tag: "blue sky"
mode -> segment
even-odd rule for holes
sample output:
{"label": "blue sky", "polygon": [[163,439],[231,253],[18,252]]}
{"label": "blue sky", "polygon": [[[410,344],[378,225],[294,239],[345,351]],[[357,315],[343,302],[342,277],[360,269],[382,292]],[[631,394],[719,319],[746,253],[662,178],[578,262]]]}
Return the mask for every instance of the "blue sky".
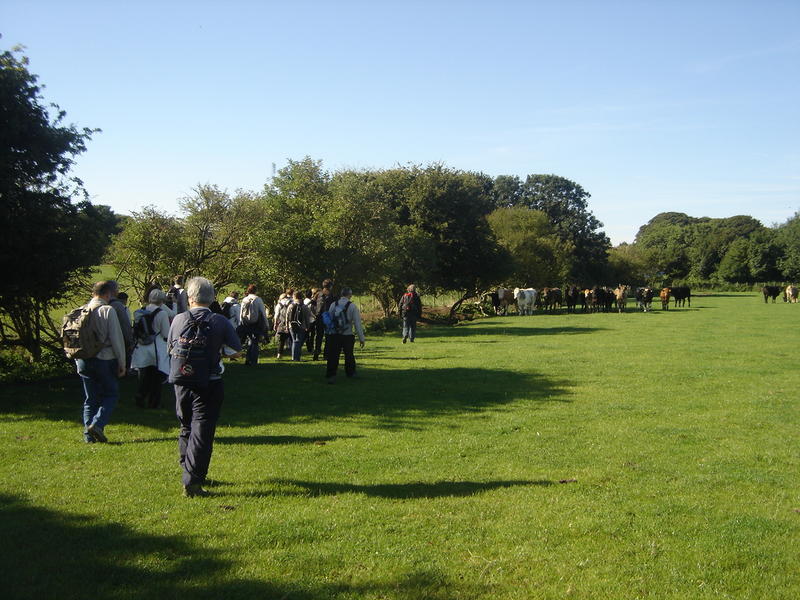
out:
{"label": "blue sky", "polygon": [[661,211],[716,217],[750,214],[768,225],[784,221],[800,209],[800,1],[787,2],[257,2],[58,2],[6,0],[0,7],[0,46],[26,45],[31,69],[46,86],[45,97],[65,108],[69,122],[100,129],[76,168],[94,200],[126,214],[150,203],[172,212],[196,184],[211,183],[228,190],[261,188],[271,174],[271,164],[308,156],[323,160],[327,169],[390,167],[399,164],[441,161],[453,168],[503,174],[555,173],[578,182],[591,194],[590,207],[614,243],[632,240],[639,227]]}

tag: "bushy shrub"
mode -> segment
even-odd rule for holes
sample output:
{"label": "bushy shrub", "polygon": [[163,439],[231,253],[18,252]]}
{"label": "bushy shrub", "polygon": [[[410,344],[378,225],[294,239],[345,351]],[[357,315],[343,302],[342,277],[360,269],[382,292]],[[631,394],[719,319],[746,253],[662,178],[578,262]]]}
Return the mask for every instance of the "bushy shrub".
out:
{"label": "bushy shrub", "polygon": [[74,363],[65,359],[62,352],[56,352],[48,348],[43,349],[41,359],[37,361],[31,361],[25,350],[14,348],[0,350],[0,382],[5,383],[28,382],[44,379],[66,376],[74,372]]}
{"label": "bushy shrub", "polygon": [[402,325],[402,322],[400,318],[396,316],[389,316],[372,321],[366,324],[365,329],[368,333],[377,333],[394,332],[400,329]]}

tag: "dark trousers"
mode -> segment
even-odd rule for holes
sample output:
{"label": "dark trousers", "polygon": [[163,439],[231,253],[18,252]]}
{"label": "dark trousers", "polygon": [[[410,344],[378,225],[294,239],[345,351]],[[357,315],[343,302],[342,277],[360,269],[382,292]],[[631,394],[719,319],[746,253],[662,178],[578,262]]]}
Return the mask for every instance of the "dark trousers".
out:
{"label": "dark trousers", "polygon": [[156,366],[150,366],[138,369],[138,388],[135,397],[136,406],[151,408],[158,408],[161,403],[161,391],[165,375],[158,370]]}
{"label": "dark trousers", "polygon": [[348,377],[352,377],[355,373],[356,369],[356,363],[354,355],[355,335],[332,334],[327,336],[326,347],[326,352],[327,366],[326,375],[328,378],[333,377],[337,374],[340,355],[343,350],[345,357],[345,372]]}
{"label": "dark trousers", "polygon": [[277,349],[277,354],[279,355],[283,354],[285,345],[287,349],[291,350],[291,344],[290,333],[278,332],[276,334],[278,348]]}
{"label": "dark trousers", "polygon": [[321,317],[318,317],[313,326],[315,330],[313,352],[315,360],[322,352],[323,341],[326,341],[328,336],[325,333],[324,324]]}
{"label": "dark trousers", "polygon": [[188,485],[205,483],[212,454],[214,437],[224,395],[222,380],[211,380],[207,388],[197,388],[175,385],[176,405],[176,413],[180,423],[180,431],[178,441],[179,461],[183,469],[182,484]]}
{"label": "dark trousers", "polygon": [[306,348],[308,353],[312,353],[314,349],[317,334],[317,330],[316,321],[310,325],[310,326],[307,332],[306,342]]}
{"label": "dark trousers", "polygon": [[259,349],[259,344],[262,334],[262,328],[257,325],[248,325],[246,334],[249,341],[249,344],[247,350],[245,364],[250,365],[255,365],[258,363]]}

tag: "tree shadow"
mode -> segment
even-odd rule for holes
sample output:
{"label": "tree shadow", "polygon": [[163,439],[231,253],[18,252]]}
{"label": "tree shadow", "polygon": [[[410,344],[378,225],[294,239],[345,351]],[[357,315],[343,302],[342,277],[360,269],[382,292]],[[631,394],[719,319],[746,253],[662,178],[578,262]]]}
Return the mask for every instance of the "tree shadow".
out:
{"label": "tree shadow", "polygon": [[275,436],[247,435],[239,436],[217,435],[214,439],[214,444],[233,445],[241,444],[244,445],[302,445],[306,444],[315,445],[324,445],[331,442],[343,439],[356,439],[365,437],[360,435],[334,436],[313,436],[309,437],[301,436]]}
{"label": "tree shadow", "polygon": [[547,480],[506,480],[483,482],[459,481],[415,482],[399,484],[380,484],[366,485],[343,483],[304,481],[300,480],[276,478],[260,482],[268,488],[243,494],[247,496],[330,496],[342,494],[361,494],[371,497],[390,499],[406,499],[423,498],[430,499],[448,497],[467,497],[493,490],[521,486],[553,486],[555,482]]}
{"label": "tree shadow", "polygon": [[[456,326],[448,328],[438,327],[426,329],[421,338],[458,337],[471,336],[470,343],[500,343],[496,340],[481,340],[481,336],[492,335],[531,336],[556,335],[583,335],[606,330],[606,328],[598,327],[563,326],[551,327],[540,327],[536,326],[526,327],[514,322],[517,318],[511,320],[507,317],[473,322],[467,325]],[[520,317],[526,320],[530,318],[536,319],[536,317]]]}
{"label": "tree shadow", "polygon": [[[105,523],[93,515],[73,515],[31,506],[23,498],[0,494],[0,559],[3,565],[3,576],[0,590],[5,598],[38,600],[42,598],[114,600],[142,600],[182,598],[241,600],[266,599],[323,600],[372,594],[403,599],[422,598],[482,597],[489,591],[487,586],[456,581],[437,571],[415,571],[401,575],[395,580],[381,579],[376,573],[371,580],[361,583],[306,578],[281,585],[261,580],[240,578],[236,574],[242,569],[236,561],[222,558],[217,551],[189,537],[145,534],[116,523]],[[307,562],[325,560],[312,554],[307,558],[293,558],[299,562]]]}
{"label": "tree shadow", "polygon": [[[225,394],[220,426],[247,427],[286,422],[309,422],[331,418],[370,417],[370,426],[391,429],[424,427],[425,423],[444,415],[475,413],[519,401],[535,404],[571,401],[569,381],[554,379],[533,371],[523,372],[486,368],[446,367],[432,361],[415,366],[412,360],[406,368],[399,369],[370,364],[370,357],[383,362],[380,352],[368,355],[357,353],[359,379],[351,380],[345,377],[342,365],[335,385],[326,385],[324,362],[262,363],[254,368],[236,364],[226,365]],[[53,421],[74,422],[79,429],[81,421],[83,391],[77,375],[74,380],[27,385],[23,396],[12,385],[0,389],[0,418],[12,421],[31,418]],[[145,411],[133,405],[135,381],[121,381],[121,400],[111,419],[110,430],[116,425],[128,424],[166,433],[177,429],[172,388],[165,386],[162,400],[163,408]],[[269,444],[290,443],[285,439],[256,436],[245,436],[229,443]],[[139,443],[173,440],[167,436],[152,438],[140,434],[132,441]],[[587,328],[550,328],[550,332],[582,333],[592,330]],[[520,329],[521,334],[531,334],[529,329]]]}

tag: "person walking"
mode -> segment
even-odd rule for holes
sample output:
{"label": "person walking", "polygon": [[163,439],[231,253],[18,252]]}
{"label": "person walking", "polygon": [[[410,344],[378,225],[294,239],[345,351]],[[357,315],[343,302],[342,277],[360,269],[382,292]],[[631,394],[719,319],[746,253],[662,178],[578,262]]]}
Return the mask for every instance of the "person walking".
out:
{"label": "person walking", "polygon": [[[189,310],[176,316],[169,330],[168,340],[171,356],[169,381],[174,385],[176,400],[176,414],[180,423],[179,444],[179,461],[182,467],[183,494],[187,497],[208,496],[209,492],[203,488],[210,464],[216,427],[224,397],[224,390],[222,378],[222,353],[231,358],[237,357],[241,349],[240,341],[229,321],[221,315],[210,312],[209,306],[214,301],[215,293],[213,286],[206,278],[194,277],[187,283],[187,295],[189,302]],[[202,339],[203,344],[192,343]]]}
{"label": "person walking", "polygon": [[177,314],[180,314],[188,310],[188,298],[186,290],[183,287],[184,280],[183,276],[179,275],[174,277],[173,284],[167,292],[167,300],[166,305]]}
{"label": "person walking", "polygon": [[92,337],[97,341],[100,349],[93,357],[76,359],[77,374],[81,377],[85,395],[83,409],[84,439],[88,443],[109,441],[104,431],[119,400],[119,388],[118,379],[126,374],[126,357],[124,340],[117,313],[109,304],[114,287],[114,282],[102,281],[94,284],[92,291],[92,298],[86,306],[92,314],[87,327],[91,328]]}
{"label": "person walking", "polygon": [[329,384],[335,383],[339,362],[340,355],[343,351],[345,358],[345,373],[348,378],[356,377],[356,363],[354,353],[355,338],[354,331],[358,335],[361,349],[365,343],[364,330],[362,324],[360,312],[357,306],[351,300],[353,291],[349,288],[343,288],[339,299],[334,303],[328,311],[334,323],[334,333],[328,335],[326,343],[327,364],[326,375]]}
{"label": "person walking", "polygon": [[317,304],[316,302],[319,291],[317,288],[313,288],[307,291],[305,299],[303,301],[304,305],[309,309],[310,321],[305,343],[307,351],[309,354],[313,353],[315,339],[317,334],[316,323],[316,312]]}
{"label": "person walking", "polygon": [[315,323],[316,328],[313,360],[317,361],[321,352],[324,358],[328,358],[326,354],[323,350],[323,342],[324,348],[328,348],[328,335],[325,331],[325,327],[322,318],[322,314],[328,311],[337,298],[333,293],[333,285],[331,279],[325,279],[322,284],[322,289],[317,297],[315,314],[317,315]]}
{"label": "person walking", "polygon": [[234,329],[238,329],[241,324],[241,305],[239,301],[239,291],[232,291],[223,301],[221,307],[223,316],[229,319]]}
{"label": "person walking", "polygon": [[[111,296],[108,304],[115,310],[122,332],[125,345],[126,355],[126,368],[130,368],[131,355],[133,351],[134,343],[131,316],[126,304],[127,294],[121,293],[117,282],[113,280],[107,281],[112,287]],[[124,295],[125,300],[121,297]]]}
{"label": "person walking", "polygon": [[280,359],[286,345],[290,345],[286,343],[290,341],[289,324],[287,319],[289,306],[293,300],[287,293],[283,293],[276,304],[274,311],[274,322],[273,327],[277,344],[277,358]]}
{"label": "person walking", "polygon": [[402,297],[399,303],[399,308],[403,323],[402,340],[404,344],[408,341],[414,343],[416,332],[416,324],[422,314],[422,305],[420,297],[416,291],[416,287],[413,283],[407,286],[407,291]]}
{"label": "person walking", "polygon": [[312,323],[311,312],[308,306],[304,301],[304,294],[300,291],[294,292],[294,302],[288,306],[287,317],[291,341],[292,361],[300,361],[303,345]]}
{"label": "person walking", "polygon": [[250,284],[246,289],[246,295],[241,304],[240,309],[240,319],[243,333],[249,341],[245,361],[245,365],[256,365],[258,362],[260,340],[267,330],[268,317],[263,300],[256,294],[257,288],[255,284]]}
{"label": "person walking", "polygon": [[159,408],[161,404],[161,395],[162,385],[169,373],[170,364],[167,343],[170,326],[169,313],[165,310],[166,294],[160,289],[154,289],[150,292],[147,306],[136,311],[134,317],[134,329],[136,340],[130,367],[137,370],[138,380],[138,388],[135,397],[136,405],[143,408]]}

